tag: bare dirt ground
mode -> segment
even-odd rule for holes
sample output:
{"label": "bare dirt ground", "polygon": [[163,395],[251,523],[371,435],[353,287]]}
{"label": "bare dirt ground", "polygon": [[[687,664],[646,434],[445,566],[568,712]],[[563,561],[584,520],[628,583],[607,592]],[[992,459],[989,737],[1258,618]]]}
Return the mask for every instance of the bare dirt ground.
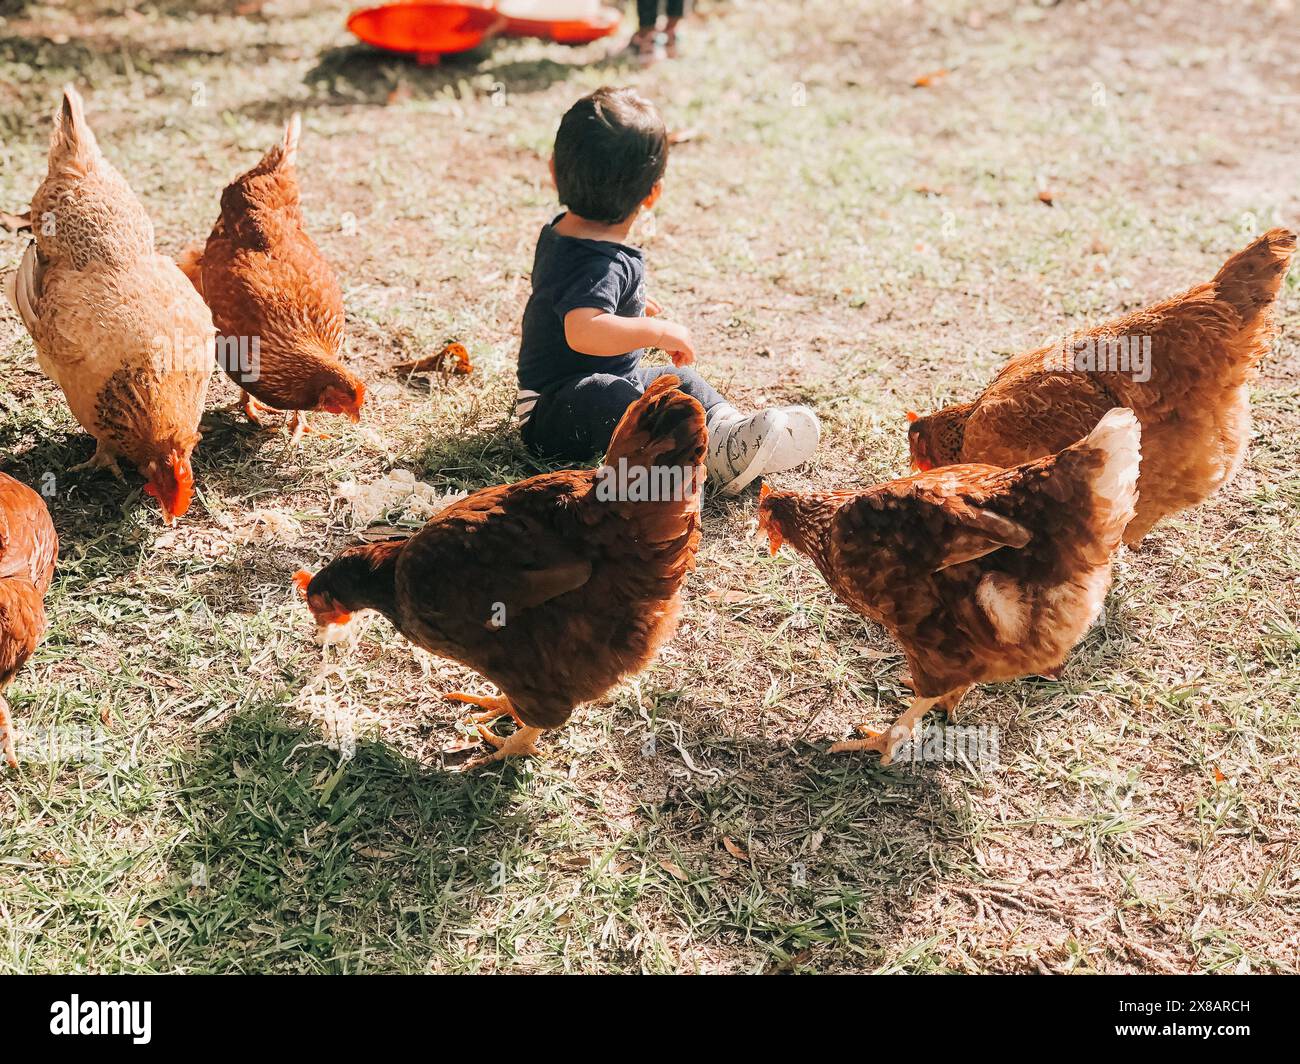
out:
{"label": "bare dirt ground", "polygon": [[[182,525],[164,530],[152,501],[102,475],[65,473],[91,450],[13,315],[0,319],[0,467],[32,484],[52,473],[63,554],[46,642],[9,692],[23,740],[23,772],[0,774],[0,971],[1297,971],[1300,967],[1300,677],[1300,470],[1300,270],[1292,270],[1279,304],[1280,335],[1255,392],[1256,433],[1247,467],[1221,496],[1157,530],[1141,554],[1122,557],[1104,625],[1087,636],[1058,681],[1028,680],[973,692],[963,722],[998,729],[997,770],[951,762],[881,769],[875,759],[830,757],[827,742],[892,719],[904,697],[901,654],[886,635],[835,602],[810,565],[786,551],[772,559],[750,532],[753,498],[711,504],[679,635],[652,669],[577,713],[541,762],[464,776],[444,754],[460,714],[440,694],[478,680],[455,665],[418,656],[379,621],[349,646],[319,648],[289,582],[379,522],[418,526],[423,510],[403,496],[370,513],[344,496],[396,470],[412,471],[441,496],[536,472],[508,424],[517,336],[537,229],[556,210],[545,164],[556,121],[574,98],[605,82],[637,84],[691,140],[674,150],[663,205],[642,232],[655,296],[696,334],[701,368],[739,405],[811,402],[828,428],[820,455],[781,486],[862,486],[905,469],[904,413],[972,395],[1007,355],[1202,282],[1258,230],[1300,222],[1299,11],[1291,1],[813,3],[704,4],[681,61],[641,72],[604,60],[605,51],[514,40],[432,69],[359,48],[343,28],[345,6],[273,0],[233,15],[227,3],[0,5],[0,209],[24,209],[42,174],[50,118],[65,80],[80,85],[101,144],[152,213],[163,249],[174,253],[209,230],[222,186],[272,143],[293,110],[304,115],[300,168],[307,220],[345,285],[351,359],[373,384],[367,419],[293,450],[217,409],[236,395],[222,380],[195,463],[200,497]],[[407,387],[390,367],[453,338],[468,344],[476,374]],[[93,734],[99,755],[51,750],[42,736]],[[0,240],[0,272],[17,264],[25,241]]]}

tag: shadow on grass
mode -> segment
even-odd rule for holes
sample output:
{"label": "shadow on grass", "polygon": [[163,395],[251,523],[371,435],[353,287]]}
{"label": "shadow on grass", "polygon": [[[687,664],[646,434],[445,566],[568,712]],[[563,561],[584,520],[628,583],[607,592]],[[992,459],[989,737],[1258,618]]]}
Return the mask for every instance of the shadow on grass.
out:
{"label": "shadow on grass", "polygon": [[[611,61],[603,59],[590,63],[560,61],[547,57],[492,63],[493,46],[491,42],[473,51],[443,56],[437,64],[423,65],[413,56],[381,51],[364,44],[334,48],[321,53],[316,64],[304,77],[305,83],[324,96],[315,102],[354,104],[359,102],[377,105],[387,104],[395,91],[419,99],[435,98],[450,89],[462,91],[467,79],[481,77],[484,95],[497,91],[525,94],[544,91],[588,67],[607,68]],[[255,105],[241,112],[257,118],[277,118],[280,112],[269,103]]]}
{"label": "shadow on grass", "polygon": [[317,64],[304,75],[304,82],[322,96],[316,103],[366,104],[386,105],[392,93],[401,87],[402,92],[421,99],[433,97],[481,72],[483,61],[488,57],[490,45],[461,54],[444,56],[438,64],[422,64],[413,56],[381,51],[361,43],[326,50],[320,53]]}
{"label": "shadow on grass", "polygon": [[[53,427],[34,413],[0,419],[0,471],[16,478],[43,495],[65,548],[117,535],[122,541],[121,546],[141,545],[148,536],[160,530],[141,526],[136,519],[141,509],[157,511],[157,504],[143,492],[144,480],[128,460],[121,460],[122,481],[103,469],[71,470],[74,466],[89,459],[95,450],[95,440],[85,432]],[[285,437],[242,424],[226,411],[208,410],[204,417],[204,438],[192,457],[197,488],[201,493],[205,486],[220,487],[231,495],[246,498],[266,493],[287,491],[286,481],[278,466],[278,452],[274,450],[261,460],[260,451]]]}
{"label": "shadow on grass", "polygon": [[21,418],[0,419],[0,470],[42,494],[60,537],[61,563],[75,553],[93,553],[110,574],[132,569],[150,534],[138,521],[138,511],[158,505],[142,492],[143,481],[129,465],[123,467],[124,483],[105,470],[69,470],[94,454],[95,442],[88,434],[55,429],[43,423]]}
{"label": "shadow on grass", "polygon": [[[747,737],[720,741],[715,734],[694,747],[696,759],[706,743],[709,770],[722,770],[713,782],[672,785],[660,801],[639,805],[647,836],[669,840],[683,855],[698,854],[686,867],[700,863],[725,872],[699,884],[692,905],[711,912],[711,932],[770,954],[769,973],[819,970],[826,949],[847,951],[861,971],[885,966],[903,926],[925,907],[947,873],[971,863],[970,843],[975,833],[965,792],[972,784],[944,766],[881,769],[875,757],[829,755],[826,750]],[[942,972],[949,966],[923,933],[905,967],[914,972]],[[739,863],[730,866],[714,857],[722,847]]]}
{"label": "shadow on grass", "polygon": [[[511,765],[468,775],[432,769],[377,742],[360,742],[355,759],[345,762],[322,744],[319,730],[287,722],[280,707],[266,705],[243,712],[201,738],[198,753],[178,766],[177,806],[185,827],[170,855],[172,879],[151,906],[151,923],[168,963],[193,971],[319,972],[472,969],[479,963],[474,943],[496,932],[481,910],[496,903],[503,869],[534,858],[539,818],[555,813],[531,786],[537,772]],[[769,955],[771,972],[815,968],[818,947],[845,947],[867,968],[885,963],[893,936],[924,902],[946,869],[969,862],[970,819],[961,793],[936,773],[900,777],[850,759],[824,762],[820,753],[805,757],[780,744],[746,741],[725,773],[714,781],[675,783],[639,802],[634,823],[616,851],[643,871],[620,871],[627,910],[665,905],[705,917],[693,934],[744,943]],[[719,834],[745,822],[761,831],[765,849],[750,862],[717,864]],[[924,946],[908,957],[909,971],[943,971],[942,958]],[[668,854],[687,870],[659,874]]]}
{"label": "shadow on grass", "polygon": [[197,755],[177,768],[180,780],[175,802],[186,824],[185,837],[172,854],[175,885],[155,903],[156,921],[168,955],[202,971],[291,971],[420,970],[437,942],[456,942],[455,929],[479,925],[476,903],[499,885],[503,838],[532,831],[526,804],[514,800],[527,793],[529,776],[513,768],[468,775],[434,769],[398,755],[382,742],[361,742],[349,762],[322,745],[319,730],[285,721],[282,708],[269,705],[241,713],[202,737]]}
{"label": "shadow on grass", "polygon": [[483,488],[512,483],[540,474],[564,468],[587,468],[594,463],[557,463],[538,458],[529,452],[517,433],[503,425],[470,430],[459,434],[431,438],[414,466],[416,475],[443,490],[474,492]]}

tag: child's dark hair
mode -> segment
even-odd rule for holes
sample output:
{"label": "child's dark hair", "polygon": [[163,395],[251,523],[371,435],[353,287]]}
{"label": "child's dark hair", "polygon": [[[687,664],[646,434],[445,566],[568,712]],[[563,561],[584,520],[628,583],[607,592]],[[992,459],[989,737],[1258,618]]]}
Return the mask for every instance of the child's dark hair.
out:
{"label": "child's dark hair", "polygon": [[656,106],[633,89],[603,87],[576,102],[562,118],[554,145],[555,178],[560,202],[579,217],[603,224],[616,224],[629,218],[662,178],[666,168],[668,146],[666,129]]}

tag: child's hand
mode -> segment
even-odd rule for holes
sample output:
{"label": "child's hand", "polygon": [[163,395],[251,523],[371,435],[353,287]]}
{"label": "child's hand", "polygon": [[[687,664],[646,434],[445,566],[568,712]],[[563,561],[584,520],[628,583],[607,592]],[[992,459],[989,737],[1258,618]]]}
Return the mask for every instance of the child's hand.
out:
{"label": "child's hand", "polygon": [[657,301],[646,295],[644,314],[648,317],[659,316],[662,312],[662,307]]}
{"label": "child's hand", "polygon": [[695,361],[695,352],[691,335],[687,327],[671,322],[663,322],[660,327],[661,331],[658,346],[670,354],[673,364],[678,367],[689,365]]}

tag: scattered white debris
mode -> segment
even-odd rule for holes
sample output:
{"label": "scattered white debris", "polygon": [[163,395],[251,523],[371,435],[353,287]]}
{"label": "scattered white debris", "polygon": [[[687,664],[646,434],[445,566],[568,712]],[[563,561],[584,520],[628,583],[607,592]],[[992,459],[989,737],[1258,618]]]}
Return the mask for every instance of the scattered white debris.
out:
{"label": "scattered white debris", "polygon": [[293,539],[300,535],[301,528],[297,520],[282,511],[255,509],[248,513],[235,516],[222,512],[213,517],[214,527],[204,527],[195,523],[182,523],[164,530],[154,539],[153,546],[156,550],[182,553],[190,557],[200,557],[214,560],[222,558],[238,546]]}
{"label": "scattered white debris", "polygon": [[242,524],[234,529],[233,542],[240,544],[255,544],[298,537],[302,529],[298,521],[286,514],[279,511],[263,509],[254,509],[246,515]]}
{"label": "scattered white debris", "polygon": [[433,677],[438,657],[414,643],[409,643],[414,659],[421,669],[422,677],[426,682]]}
{"label": "scattered white debris", "polygon": [[336,490],[336,499],[349,504],[351,517],[355,527],[364,527],[387,515],[404,515],[425,521],[452,503],[464,497],[464,493],[441,494],[430,485],[421,481],[410,470],[394,469],[376,480],[365,484],[352,480],[341,481]]}
{"label": "scattered white debris", "polygon": [[337,751],[344,762],[351,759],[356,755],[358,715],[347,696],[348,678],[345,669],[340,665],[323,663],[308,685],[299,693],[295,705],[321,728],[324,738],[320,743],[299,743],[289,755],[305,747],[324,745]]}
{"label": "scattered white debris", "polygon": [[365,444],[386,456],[393,456],[393,445],[391,440],[378,430],[370,426],[363,425],[354,430]]}

